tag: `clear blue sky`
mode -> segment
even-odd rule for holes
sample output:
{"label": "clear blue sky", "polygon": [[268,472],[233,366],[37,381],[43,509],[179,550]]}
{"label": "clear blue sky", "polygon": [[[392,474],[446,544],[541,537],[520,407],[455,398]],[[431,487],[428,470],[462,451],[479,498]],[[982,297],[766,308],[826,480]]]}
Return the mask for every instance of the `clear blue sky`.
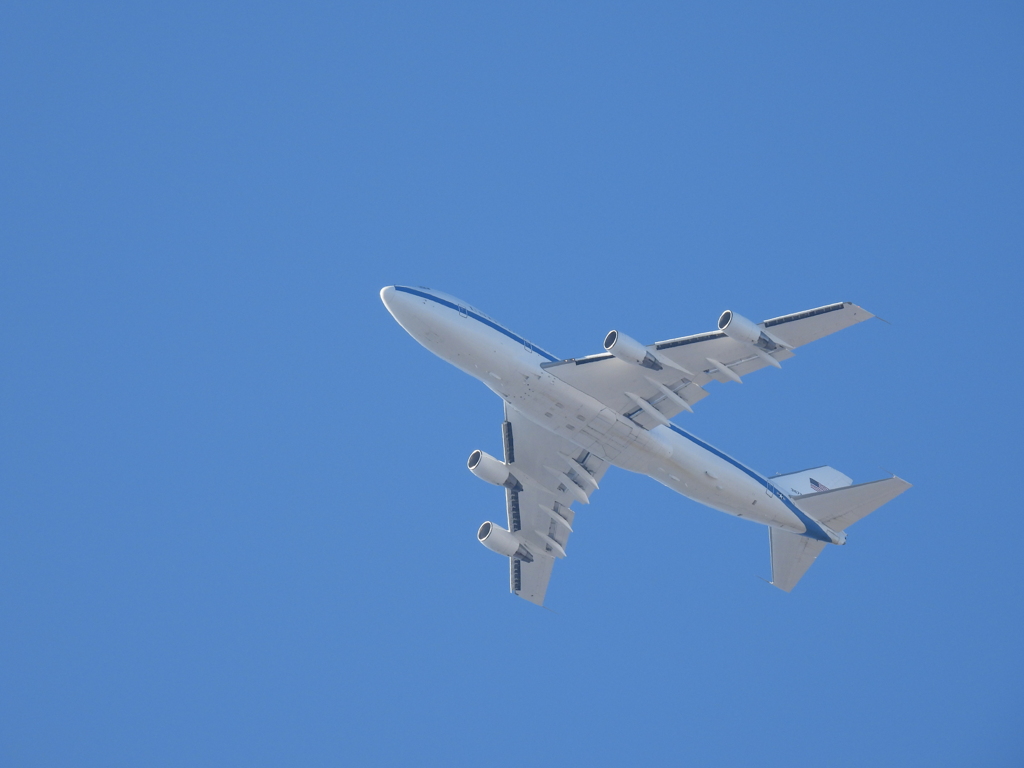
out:
{"label": "clear blue sky", "polygon": [[[1019,3],[693,4],[86,4],[8,3],[0,13],[0,756],[3,766],[672,765],[757,766],[1015,766],[1024,764],[1021,459],[1024,11]],[[792,595],[770,588],[766,529],[703,508],[641,477],[612,469],[578,520],[567,560],[557,564],[545,611],[508,595],[506,563],[473,540],[479,523],[503,517],[503,494],[465,471],[471,449],[500,453],[501,402],[483,387],[418,347],[388,316],[376,292],[387,283],[425,284],[460,296],[559,356],[593,353],[613,326],[645,342],[709,329],[726,307],[757,320],[836,301],[853,300],[882,317],[803,350],[787,365],[715,390],[682,425],[766,474],[829,463],[861,482],[898,472],[916,487],[851,530],[849,546],[828,549]]]}

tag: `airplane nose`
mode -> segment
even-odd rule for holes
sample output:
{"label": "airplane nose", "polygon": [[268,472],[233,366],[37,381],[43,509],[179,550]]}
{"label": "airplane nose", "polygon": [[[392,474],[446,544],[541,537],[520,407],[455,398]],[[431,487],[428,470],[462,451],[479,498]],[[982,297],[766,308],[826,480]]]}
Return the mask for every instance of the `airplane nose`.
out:
{"label": "airplane nose", "polygon": [[416,339],[420,340],[422,334],[428,330],[428,325],[425,320],[425,314],[429,314],[429,310],[423,306],[424,303],[410,294],[409,289],[404,289],[399,286],[386,286],[380,290],[381,300],[396,322]]}
{"label": "airplane nose", "polygon": [[409,293],[398,290],[399,286],[386,286],[380,290],[381,300],[394,319],[408,331],[410,322],[414,322],[420,313],[417,310],[417,302],[411,301]]}

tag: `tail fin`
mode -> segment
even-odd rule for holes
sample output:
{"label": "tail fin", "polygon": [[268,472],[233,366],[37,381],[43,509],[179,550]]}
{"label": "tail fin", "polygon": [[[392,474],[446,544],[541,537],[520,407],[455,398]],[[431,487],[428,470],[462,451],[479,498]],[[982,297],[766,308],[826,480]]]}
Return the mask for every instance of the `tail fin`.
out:
{"label": "tail fin", "polygon": [[[856,485],[847,484],[832,490],[816,490],[814,486],[823,486],[825,482],[812,479],[810,475],[825,477],[823,470],[831,470],[833,481],[846,477],[826,466],[783,477],[802,484],[807,483],[812,492],[791,497],[798,508],[816,520],[827,525],[834,530],[843,531],[911,487],[909,483],[897,477]],[[787,592],[791,591],[824,548],[825,542],[770,527],[770,542],[773,585]],[[773,482],[784,488],[777,476]]]}
{"label": "tail fin", "polygon": [[818,467],[784,475],[779,475],[771,478],[772,484],[790,496],[810,494],[854,485],[852,479],[832,467],[826,466]]}

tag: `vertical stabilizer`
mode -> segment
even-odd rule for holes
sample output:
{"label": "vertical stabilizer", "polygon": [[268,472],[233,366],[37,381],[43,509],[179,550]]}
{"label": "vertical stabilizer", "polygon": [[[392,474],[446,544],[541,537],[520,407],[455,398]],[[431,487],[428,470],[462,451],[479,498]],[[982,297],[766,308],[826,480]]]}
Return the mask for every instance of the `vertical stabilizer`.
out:
{"label": "vertical stabilizer", "polygon": [[853,483],[852,479],[841,472],[829,466],[822,466],[783,475],[778,475],[771,478],[772,483],[781,490],[791,496],[810,494],[851,486]]}

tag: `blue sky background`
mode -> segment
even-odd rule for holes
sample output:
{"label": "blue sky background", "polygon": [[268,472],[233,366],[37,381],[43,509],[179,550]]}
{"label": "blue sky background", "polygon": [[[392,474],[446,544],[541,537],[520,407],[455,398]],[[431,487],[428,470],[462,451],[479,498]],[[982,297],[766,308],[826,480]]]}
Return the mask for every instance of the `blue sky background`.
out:
{"label": "blue sky background", "polygon": [[[0,10],[0,761],[6,766],[650,765],[1013,766],[1024,763],[1020,482],[1024,11],[1019,3],[695,4],[54,4],[37,1]],[[545,611],[508,595],[506,562],[473,541],[479,522],[504,516],[503,494],[465,471],[471,449],[500,453],[500,403],[486,388],[422,350],[387,314],[376,293],[387,283],[425,284],[458,295],[559,356],[594,353],[611,327],[648,342],[709,329],[726,307],[757,320],[847,299],[883,316],[819,343],[741,385],[722,385],[680,424],[766,474],[829,463],[861,482],[897,472],[916,487],[852,530],[849,547],[828,549],[792,595],[770,588],[767,530],[701,507],[644,478],[613,469],[578,521],[567,560],[557,564]]]}

